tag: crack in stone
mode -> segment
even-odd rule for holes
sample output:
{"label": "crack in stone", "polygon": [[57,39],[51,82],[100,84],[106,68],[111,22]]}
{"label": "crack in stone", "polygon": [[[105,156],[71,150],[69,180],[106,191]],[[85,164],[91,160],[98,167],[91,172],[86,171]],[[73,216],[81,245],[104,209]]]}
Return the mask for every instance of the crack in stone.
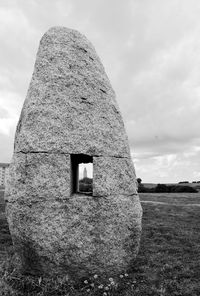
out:
{"label": "crack in stone", "polygon": [[[53,201],[53,202],[57,202],[61,204],[63,203],[64,204],[68,201],[73,201],[73,199],[77,198],[77,199],[81,198],[81,199],[85,198],[90,200],[94,200],[98,202],[99,199],[108,199],[113,196],[113,194],[107,195],[93,195],[75,194],[70,195],[72,196],[68,196],[64,198],[52,198],[36,200],[25,200],[27,201],[22,200],[21,204],[30,205],[39,204],[47,202],[50,203]],[[18,200],[11,200],[9,201],[7,197],[6,199],[4,199],[6,203],[13,204],[17,204],[19,203]],[[131,194],[120,194],[120,196],[129,197],[139,196],[138,195],[138,193],[133,193]]]}
{"label": "crack in stone", "polygon": [[104,90],[100,88],[100,91],[107,94],[108,93]]}
{"label": "crack in stone", "polygon": [[[60,151],[27,151],[29,152],[23,151],[15,151],[15,153],[22,153],[27,155],[28,154],[37,154],[41,153],[48,154],[57,154],[70,155],[73,153],[69,153]],[[113,158],[125,159],[129,159],[129,157],[127,156],[109,155],[105,155],[101,154],[97,155],[98,154],[92,154],[87,152],[84,154],[92,155],[90,156],[96,157]],[[77,154],[77,155],[81,153],[74,153],[72,154]]]}

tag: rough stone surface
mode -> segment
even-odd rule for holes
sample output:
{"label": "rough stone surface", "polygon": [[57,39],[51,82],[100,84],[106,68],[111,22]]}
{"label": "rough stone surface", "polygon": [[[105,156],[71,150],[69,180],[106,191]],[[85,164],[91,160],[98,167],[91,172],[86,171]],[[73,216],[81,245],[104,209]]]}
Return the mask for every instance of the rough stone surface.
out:
{"label": "rough stone surface", "polygon": [[101,63],[92,45],[79,33],[72,30],[61,28],[52,28],[42,38],[38,52],[32,79],[21,115],[17,130],[17,135],[15,145],[15,151],[18,152],[42,151],[72,153],[84,153],[90,155],[97,155],[122,156],[129,157],[129,150],[127,137],[124,131],[124,124],[115,99],[115,95]]}
{"label": "rough stone surface", "polygon": [[64,201],[47,200],[40,203],[16,203],[7,205],[7,212],[11,229],[15,229],[13,235],[13,241],[18,247],[18,251],[21,256],[23,267],[25,272],[34,274],[47,273],[67,273],[73,278],[84,276],[86,272],[92,274],[103,274],[107,277],[119,273],[127,268],[130,259],[136,256],[138,249],[138,239],[134,239],[133,235],[137,238],[140,234],[140,227],[137,220],[140,219],[140,212],[139,201],[132,196],[126,196],[121,195],[102,198],[75,195],[66,202]]}
{"label": "rough stone surface", "polygon": [[93,157],[94,173],[94,181],[93,196],[106,196],[110,195],[119,194],[128,195],[137,194],[137,187],[136,182],[135,173],[132,161],[130,161],[130,158],[103,157],[102,157]]}
{"label": "rough stone surface", "polygon": [[[125,271],[133,261],[138,252],[141,229],[141,217],[142,213],[139,199],[136,190],[135,173],[130,154],[128,141],[123,122],[112,88],[101,63],[93,47],[85,37],[76,31],[61,27],[50,28],[41,40],[37,56],[33,75],[17,128],[16,132],[14,153],[10,169],[10,173],[6,190],[7,214],[10,229],[14,245],[21,259],[21,264],[24,272],[34,274],[56,274],[61,275],[66,274],[76,280],[92,274],[98,274],[104,277],[113,276]],[[84,154],[93,158],[93,196],[73,193],[74,165],[74,159]]]}
{"label": "rough stone surface", "polygon": [[10,177],[11,181],[7,189],[6,199],[10,202],[20,201],[27,202],[39,202],[51,199],[60,200],[70,197],[70,156],[66,154],[36,153],[15,153],[12,162],[10,172]]}

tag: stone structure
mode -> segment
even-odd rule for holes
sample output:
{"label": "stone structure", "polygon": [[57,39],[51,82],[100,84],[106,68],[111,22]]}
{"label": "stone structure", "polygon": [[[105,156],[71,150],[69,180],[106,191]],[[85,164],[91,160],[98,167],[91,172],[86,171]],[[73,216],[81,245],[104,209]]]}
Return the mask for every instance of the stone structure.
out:
{"label": "stone structure", "polygon": [[0,163],[0,187],[5,187],[6,181],[8,174],[9,168],[9,164],[7,163]]}
{"label": "stone structure", "polygon": [[[141,229],[141,207],[136,190],[136,184],[134,168],[131,160],[127,136],[125,132],[123,121],[115,98],[115,94],[106,75],[99,58],[90,42],[77,31],[61,27],[53,27],[42,37],[38,51],[33,75],[16,131],[14,151],[6,193],[7,205],[7,215],[13,242],[21,260],[23,272],[38,275],[67,274],[72,278],[78,279],[92,274],[96,274],[107,277],[118,274],[127,269],[129,265],[136,256],[138,251]],[[78,163],[93,162],[93,191],[92,196],[77,194],[77,173]]]}
{"label": "stone structure", "polygon": [[84,167],[83,174],[83,178],[87,178],[87,171],[86,167]]}

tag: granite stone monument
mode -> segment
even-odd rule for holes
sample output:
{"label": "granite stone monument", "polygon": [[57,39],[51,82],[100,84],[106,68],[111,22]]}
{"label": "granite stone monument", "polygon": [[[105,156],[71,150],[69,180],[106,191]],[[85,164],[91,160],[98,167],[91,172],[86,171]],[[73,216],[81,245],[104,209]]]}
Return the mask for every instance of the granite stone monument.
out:
{"label": "granite stone monument", "polygon": [[[117,104],[115,95],[103,66],[91,43],[79,32],[63,27],[53,27],[47,31],[41,39],[37,55],[33,74],[18,124],[15,137],[14,151],[6,190],[7,216],[14,247],[19,256],[23,273],[41,275],[67,275],[74,280],[94,274],[106,277],[117,275],[126,270],[133,261],[138,252],[141,230],[141,220],[142,212],[137,190],[135,173],[122,117]],[[91,195],[81,194],[78,190],[78,167],[80,163],[93,163],[93,189]]]}

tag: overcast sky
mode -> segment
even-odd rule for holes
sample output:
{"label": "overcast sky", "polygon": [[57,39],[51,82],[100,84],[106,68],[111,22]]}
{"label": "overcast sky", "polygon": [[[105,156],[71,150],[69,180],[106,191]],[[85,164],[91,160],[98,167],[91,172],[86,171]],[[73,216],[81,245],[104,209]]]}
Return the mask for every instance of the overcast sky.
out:
{"label": "overcast sky", "polygon": [[200,180],[200,0],[66,0],[0,0],[0,38],[1,42],[0,51],[0,162],[10,162],[12,156],[14,135],[16,126],[25,96],[30,82],[40,38],[51,26],[60,25],[79,30],[92,42],[103,63],[112,85],[117,95],[117,100],[122,113],[129,139],[131,151],[137,174],[144,182],[175,182],[183,180]]}

